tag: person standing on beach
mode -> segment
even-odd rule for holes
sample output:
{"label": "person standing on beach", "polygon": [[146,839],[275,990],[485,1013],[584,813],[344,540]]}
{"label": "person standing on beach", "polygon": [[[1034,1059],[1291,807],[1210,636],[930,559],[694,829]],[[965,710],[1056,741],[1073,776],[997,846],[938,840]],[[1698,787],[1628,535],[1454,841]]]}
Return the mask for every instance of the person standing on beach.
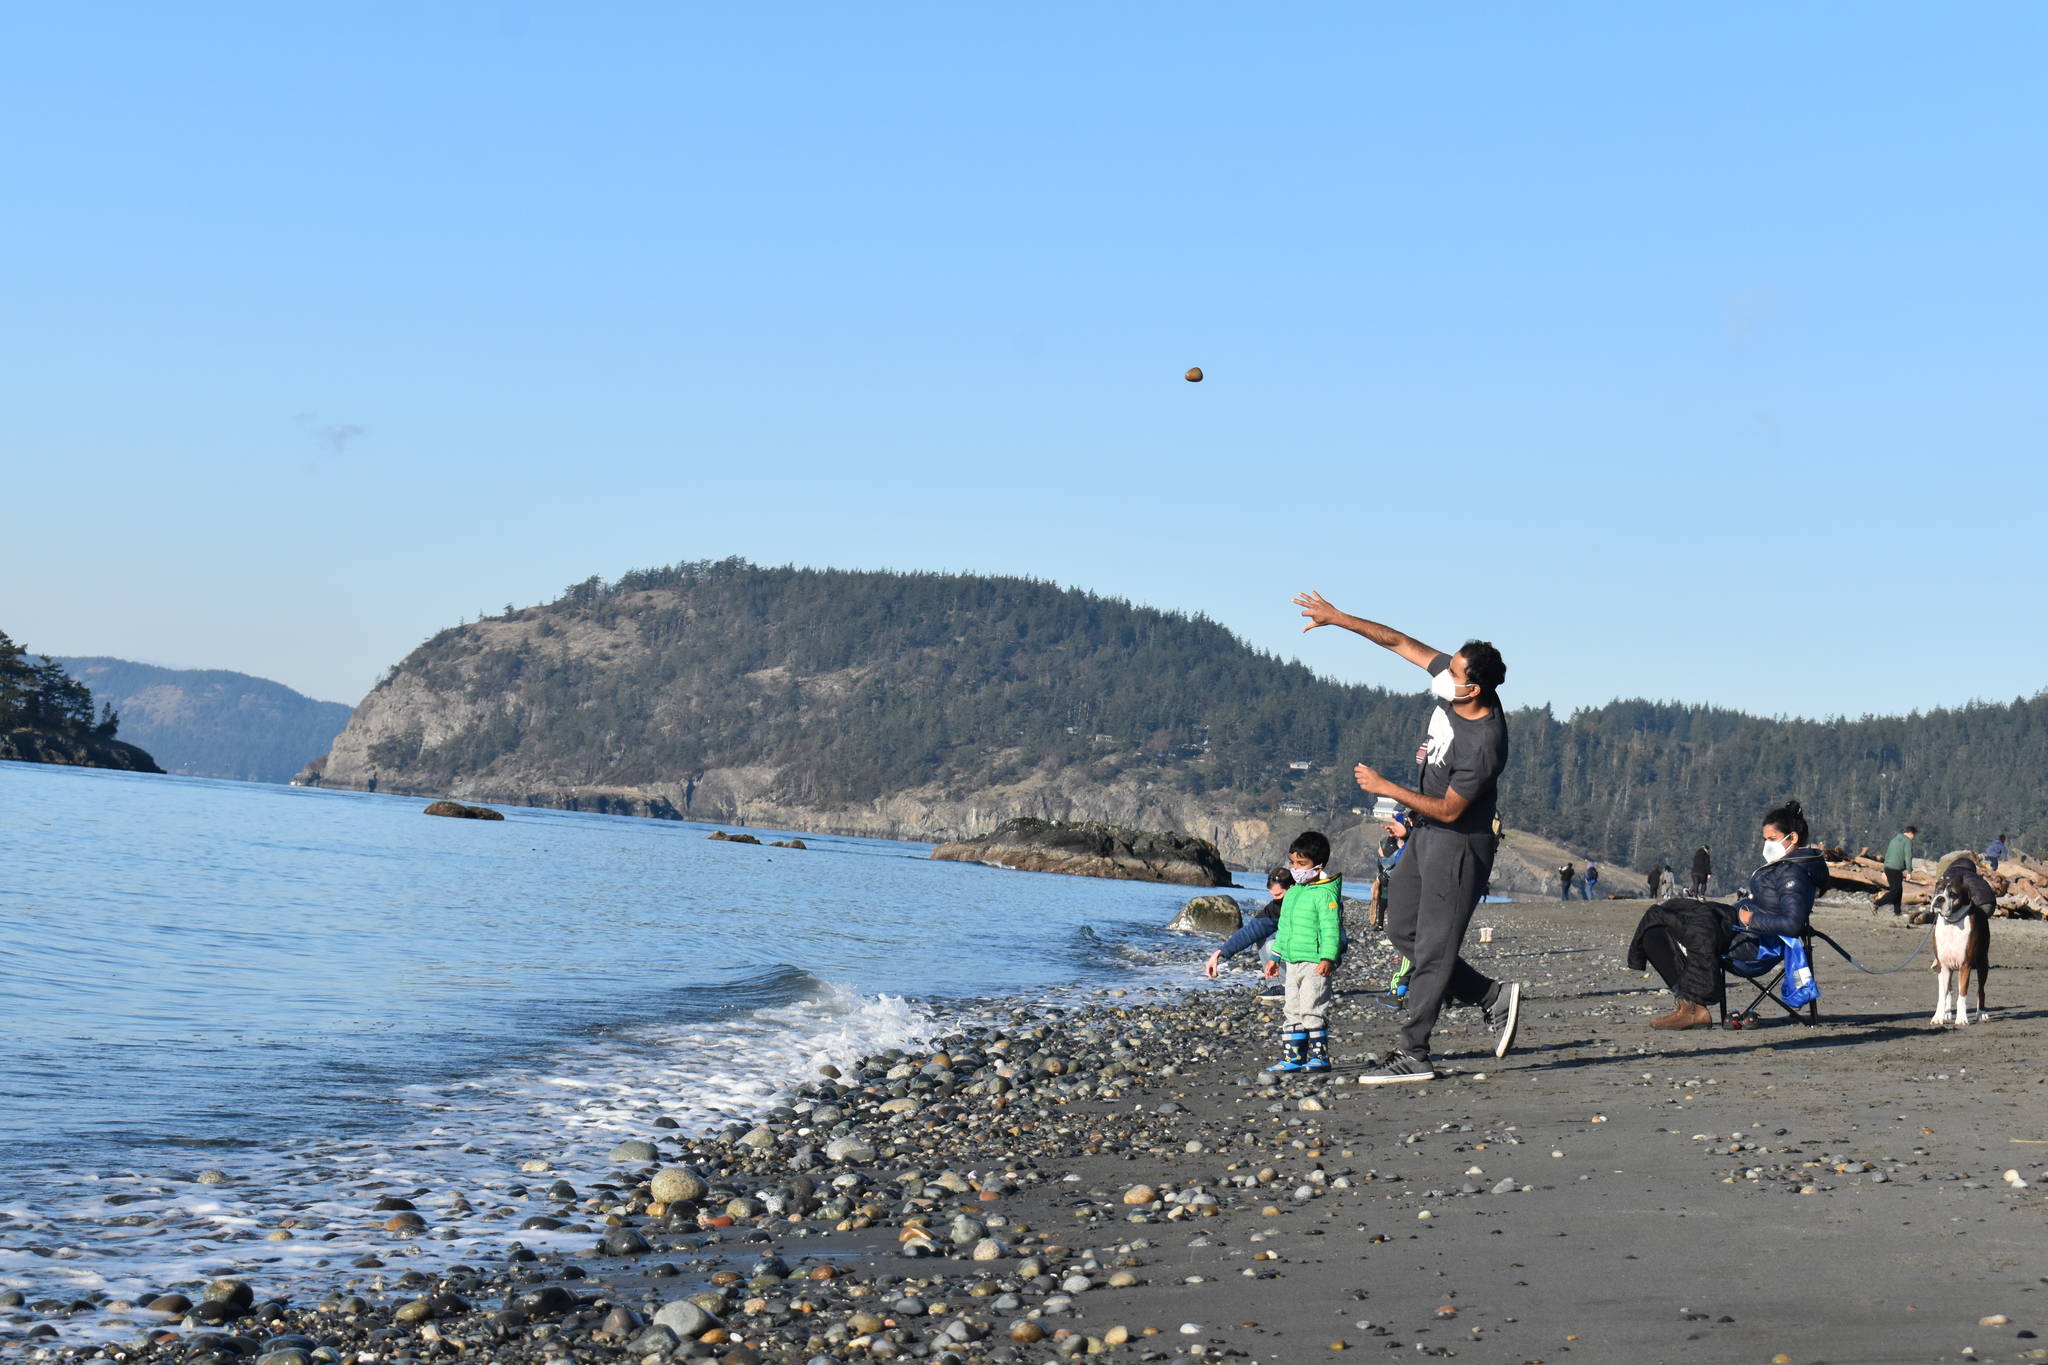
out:
{"label": "person standing on beach", "polygon": [[1577,875],[1575,866],[1568,862],[1559,866],[1556,870],[1560,883],[1560,899],[1567,902],[1570,898],[1571,890]]}
{"label": "person standing on beach", "polygon": [[1308,622],[1303,631],[1335,624],[1391,651],[1429,673],[1433,705],[1416,790],[1408,790],[1362,762],[1353,769],[1358,786],[1369,795],[1390,797],[1409,808],[1416,826],[1389,888],[1387,935],[1397,950],[1413,962],[1400,1047],[1389,1052],[1379,1071],[1357,1078],[1367,1084],[1425,1081],[1435,1076],[1429,1050],[1432,1031],[1445,1002],[1478,1005],[1498,1035],[1493,1055],[1506,1056],[1518,1027],[1521,985],[1487,978],[1463,959],[1460,950],[1481,893],[1490,876],[1493,851],[1492,820],[1498,808],[1497,785],[1509,753],[1507,726],[1497,690],[1505,678],[1505,664],[1494,645],[1473,639],[1449,656],[1387,626],[1343,613],[1314,591],[1292,599]]}
{"label": "person standing on beach", "polygon": [[1693,856],[1691,867],[1691,885],[1690,893],[1693,899],[1704,899],[1711,879],[1712,866],[1709,846],[1703,844]]}
{"label": "person standing on beach", "polygon": [[1982,853],[1989,871],[1996,873],[2000,863],[2009,853],[2005,835],[2001,833]]}
{"label": "person standing on beach", "polygon": [[1344,947],[1341,919],[1342,885],[1325,870],[1331,852],[1328,837],[1317,831],[1304,831],[1289,847],[1289,874],[1294,884],[1285,893],[1272,946],[1273,956],[1263,968],[1269,979],[1284,972],[1283,1059],[1267,1069],[1273,1072],[1330,1071],[1327,1018],[1333,999],[1333,976]]}
{"label": "person standing on beach", "polygon": [[1582,886],[1583,899],[1590,902],[1594,897],[1594,893],[1599,881],[1599,871],[1597,865],[1589,859],[1584,872]]}
{"label": "person standing on beach", "polygon": [[1663,870],[1660,863],[1652,866],[1647,875],[1648,897],[1653,900],[1657,898],[1663,878]]}
{"label": "person standing on beach", "polygon": [[1881,908],[1889,902],[1893,916],[1903,912],[1903,884],[1906,873],[1911,870],[1913,858],[1913,842],[1917,835],[1917,827],[1910,825],[1890,841],[1883,859],[1886,889],[1873,908]]}

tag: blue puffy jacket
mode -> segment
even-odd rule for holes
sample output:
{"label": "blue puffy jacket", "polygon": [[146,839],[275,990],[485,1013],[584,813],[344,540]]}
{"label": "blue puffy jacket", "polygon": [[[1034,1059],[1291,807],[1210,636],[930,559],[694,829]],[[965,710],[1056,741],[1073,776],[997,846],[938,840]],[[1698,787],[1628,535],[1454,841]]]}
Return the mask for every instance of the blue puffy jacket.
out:
{"label": "blue puffy jacket", "polygon": [[1801,846],[1775,863],[1768,863],[1751,874],[1747,892],[1736,903],[1736,911],[1749,910],[1752,917],[1745,931],[1758,936],[1779,935],[1796,937],[1806,930],[1814,900],[1831,884],[1826,862],[1817,849]]}
{"label": "blue puffy jacket", "polygon": [[1263,942],[1276,934],[1282,900],[1274,899],[1257,914],[1245,920],[1241,928],[1228,938],[1218,951],[1222,959],[1227,960],[1238,952]]}

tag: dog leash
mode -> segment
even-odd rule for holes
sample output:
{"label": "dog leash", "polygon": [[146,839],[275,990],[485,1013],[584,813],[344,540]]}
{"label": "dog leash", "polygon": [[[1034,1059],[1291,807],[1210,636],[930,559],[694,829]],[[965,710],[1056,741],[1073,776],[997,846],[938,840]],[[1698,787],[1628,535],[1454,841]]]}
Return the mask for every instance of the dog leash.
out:
{"label": "dog leash", "polygon": [[1872,975],[1894,974],[1909,967],[1931,940],[1937,921],[1931,921],[1923,938],[1900,964],[1890,969],[1876,969],[1865,966],[1830,936],[1819,930],[1812,930],[1812,936],[1826,942],[1847,962],[1861,972]]}

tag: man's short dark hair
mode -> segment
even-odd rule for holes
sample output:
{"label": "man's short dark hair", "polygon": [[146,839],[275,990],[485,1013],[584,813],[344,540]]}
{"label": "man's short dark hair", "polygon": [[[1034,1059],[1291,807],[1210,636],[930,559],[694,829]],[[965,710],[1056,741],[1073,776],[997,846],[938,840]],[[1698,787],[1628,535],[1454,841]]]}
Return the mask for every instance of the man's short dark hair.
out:
{"label": "man's short dark hair", "polygon": [[1465,660],[1467,681],[1477,685],[1487,692],[1494,692],[1505,680],[1506,672],[1504,660],[1494,645],[1483,640],[1469,640],[1457,651]]}
{"label": "man's short dark hair", "polygon": [[1308,858],[1314,866],[1321,867],[1327,865],[1331,852],[1330,840],[1322,833],[1312,830],[1303,832],[1294,839],[1289,850],[1290,854],[1300,854]]}
{"label": "man's short dark hair", "polygon": [[1917,836],[1918,832],[1917,826],[1909,825],[1904,828],[1904,833],[1908,835]]}

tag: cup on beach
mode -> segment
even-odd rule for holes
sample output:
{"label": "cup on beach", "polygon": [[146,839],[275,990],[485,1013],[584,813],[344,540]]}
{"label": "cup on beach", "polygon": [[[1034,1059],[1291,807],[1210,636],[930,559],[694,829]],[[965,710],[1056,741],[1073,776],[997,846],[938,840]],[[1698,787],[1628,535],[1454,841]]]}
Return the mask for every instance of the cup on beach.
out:
{"label": "cup on beach", "polygon": [[1479,941],[1483,944],[1493,942],[1493,928],[1490,926],[1481,926],[1479,930]]}

